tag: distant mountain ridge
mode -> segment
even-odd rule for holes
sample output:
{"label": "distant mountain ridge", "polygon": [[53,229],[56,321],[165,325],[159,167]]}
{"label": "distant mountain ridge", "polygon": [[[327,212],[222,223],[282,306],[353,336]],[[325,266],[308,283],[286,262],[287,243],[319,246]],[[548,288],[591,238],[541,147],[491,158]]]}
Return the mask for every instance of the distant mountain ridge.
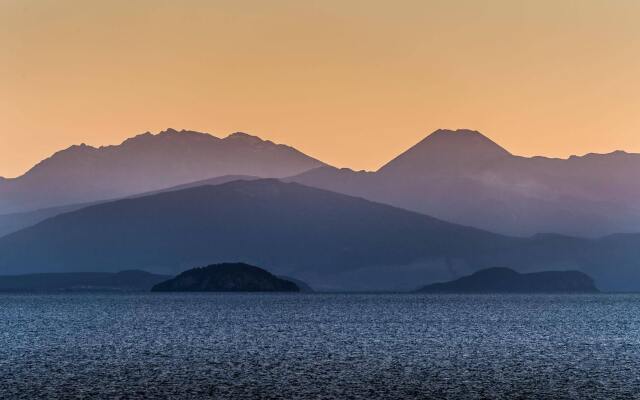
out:
{"label": "distant mountain ridge", "polygon": [[172,275],[192,266],[224,262],[243,262],[262,266],[275,275],[300,279],[320,290],[410,290],[419,282],[428,283],[456,278],[493,265],[508,265],[521,273],[545,270],[579,270],[592,276],[603,290],[640,290],[640,235],[615,235],[596,240],[575,238],[558,235],[538,235],[527,239],[510,237],[449,223],[424,215],[354,197],[274,179],[260,179],[197,187],[99,204],[51,218],[36,225],[0,238],[0,274],[13,274],[34,272],[109,271],[134,268]]}
{"label": "distant mountain ridge", "polygon": [[225,175],[249,175],[261,177],[283,177],[297,174],[325,164],[290,147],[239,132],[220,138],[204,133],[192,131],[168,129],[155,135],[148,132],[126,140],[119,145],[105,146],[97,148],[85,145],[75,145],[61,151],[42,161],[19,178],[0,180],[0,214],[16,213],[44,208],[116,198]]}
{"label": "distant mountain ridge", "polygon": [[522,274],[508,268],[495,267],[481,270],[470,275],[452,281],[427,285],[417,291],[424,293],[595,293],[599,292],[594,283],[593,279],[580,271],[546,271]]}
{"label": "distant mountain ridge", "polygon": [[465,130],[438,130],[375,172],[359,172],[327,166],[305,172],[287,180],[361,197],[423,213],[452,222],[510,235],[529,236],[542,231],[580,236],[596,237],[621,232],[640,232],[640,156],[619,151],[607,154],[590,154],[580,157],[574,156],[567,159],[555,159],[540,157],[527,158],[513,155],[477,131]]}
{"label": "distant mountain ridge", "polygon": [[433,216],[448,221],[508,235],[525,236],[546,232],[585,237],[600,237],[616,233],[640,233],[640,155],[618,151],[607,154],[590,154],[562,159],[515,156],[479,132],[470,130],[437,130],[374,172],[336,169],[286,146],[278,145],[244,133],[235,133],[224,139],[198,132],[169,130],[154,135],[146,133],[124,141],[121,145],[96,148],[88,146],[73,146],[43,161],[22,177],[0,181],[0,236],[32,225],[49,217],[94,203],[175,188],[225,176],[274,177],[336,192],[360,197]]}

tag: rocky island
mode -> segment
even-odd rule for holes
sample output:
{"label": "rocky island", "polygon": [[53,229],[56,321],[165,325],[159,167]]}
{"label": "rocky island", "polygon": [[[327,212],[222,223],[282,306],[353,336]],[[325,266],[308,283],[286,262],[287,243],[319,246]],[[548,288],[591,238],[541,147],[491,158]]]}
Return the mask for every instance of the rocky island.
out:
{"label": "rocky island", "polygon": [[154,292],[299,292],[300,288],[295,283],[275,276],[263,269],[243,263],[221,263],[199,268],[195,268],[184,272],[174,278],[158,284],[151,289]]}
{"label": "rocky island", "polygon": [[578,271],[548,271],[532,273],[520,273],[508,268],[489,268],[452,281],[428,285],[416,291],[422,293],[595,293],[599,292],[590,276]]}

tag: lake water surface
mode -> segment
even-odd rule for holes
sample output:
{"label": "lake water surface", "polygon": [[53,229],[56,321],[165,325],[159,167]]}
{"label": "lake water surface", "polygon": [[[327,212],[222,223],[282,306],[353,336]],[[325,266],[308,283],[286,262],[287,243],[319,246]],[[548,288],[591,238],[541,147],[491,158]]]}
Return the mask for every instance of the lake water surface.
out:
{"label": "lake water surface", "polygon": [[0,398],[218,398],[222,399],[271,398],[302,399],[325,398],[378,399],[407,398],[604,398],[638,398],[640,394],[640,295],[481,295],[477,296],[373,294],[84,294],[20,294],[0,295]]}

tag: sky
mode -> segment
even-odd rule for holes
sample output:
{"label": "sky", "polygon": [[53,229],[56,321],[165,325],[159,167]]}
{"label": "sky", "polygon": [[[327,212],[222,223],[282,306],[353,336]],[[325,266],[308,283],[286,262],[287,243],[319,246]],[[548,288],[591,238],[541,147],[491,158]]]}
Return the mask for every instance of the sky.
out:
{"label": "sky", "polygon": [[145,0],[0,0],[0,176],[16,177],[50,154],[73,144],[108,145],[146,131],[157,132],[169,127],[202,131],[222,137],[239,130],[294,147],[335,166],[373,170],[438,128],[479,130],[515,154],[559,157],[617,150],[640,151],[640,0],[547,0],[525,1],[499,0],[401,0],[389,1],[321,0],[183,0],[179,1]]}

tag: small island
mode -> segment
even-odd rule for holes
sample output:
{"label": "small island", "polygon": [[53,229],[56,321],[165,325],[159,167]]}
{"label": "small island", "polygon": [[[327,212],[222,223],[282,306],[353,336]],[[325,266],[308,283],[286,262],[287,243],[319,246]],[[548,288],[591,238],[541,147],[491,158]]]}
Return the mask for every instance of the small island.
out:
{"label": "small island", "polygon": [[188,270],[173,278],[152,287],[151,292],[299,292],[300,288],[295,283],[275,276],[263,269],[243,263],[223,263]]}
{"label": "small island", "polygon": [[532,273],[520,273],[508,268],[489,268],[452,281],[428,285],[418,290],[419,293],[595,293],[599,292],[590,276],[578,271],[548,271]]}

